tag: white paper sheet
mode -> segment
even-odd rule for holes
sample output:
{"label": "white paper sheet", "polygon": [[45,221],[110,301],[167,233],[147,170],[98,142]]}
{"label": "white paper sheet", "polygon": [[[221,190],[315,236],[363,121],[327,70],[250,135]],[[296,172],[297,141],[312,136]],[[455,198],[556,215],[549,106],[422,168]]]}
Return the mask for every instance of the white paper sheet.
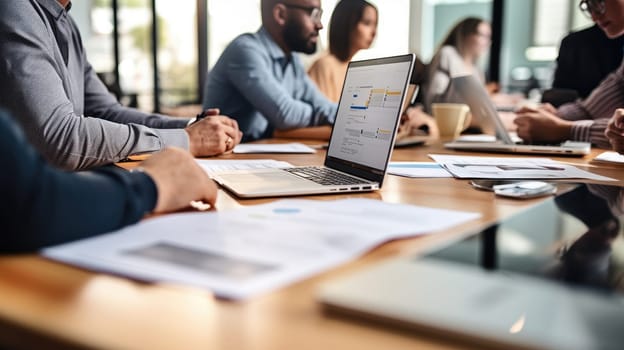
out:
{"label": "white paper sheet", "polygon": [[353,258],[390,239],[435,232],[480,217],[478,213],[454,211],[387,203],[369,199],[344,199],[335,201],[285,200],[223,212],[174,214],[146,220],[116,232],[43,250],[43,256],[99,271],[107,271],[149,281],[162,281],[188,284],[207,288],[223,298],[241,299],[297,281]]}
{"label": "white paper sheet", "polygon": [[[498,140],[496,136],[487,134],[467,134],[465,135],[461,135],[453,141],[456,142],[475,142],[479,143],[488,142],[494,143]],[[522,142],[523,140],[518,136],[516,132],[509,132],[508,135],[513,142]]]}
{"label": "white paper sheet", "polygon": [[444,178],[453,177],[445,168],[438,164],[433,162],[390,162],[388,169],[388,173],[394,175],[417,178]]}
{"label": "white paper sheet", "polygon": [[268,159],[238,160],[212,160],[196,159],[197,163],[208,173],[209,177],[218,172],[224,171],[257,169],[268,168],[286,168],[293,167],[293,165],[287,162]]}
{"label": "white paper sheet", "polygon": [[560,163],[548,158],[514,158],[492,157],[479,157],[444,155],[428,155],[439,164],[443,165],[448,171],[458,178],[489,179],[588,179],[603,181],[617,181],[617,180],[579,169],[571,165]]}
{"label": "white paper sheet", "polygon": [[233,152],[236,153],[314,153],[317,151],[315,149],[303,144],[299,143],[285,143],[281,144],[240,144],[233,148]]}
{"label": "white paper sheet", "polygon": [[607,151],[600,154],[593,159],[595,161],[611,163],[620,164],[624,164],[624,155],[618,153],[618,152],[611,151]]}
{"label": "white paper sheet", "polygon": [[496,136],[493,135],[481,134],[472,135],[474,134],[469,134],[467,135],[462,135],[455,139],[454,142],[479,142],[477,143],[484,142],[496,142]]}

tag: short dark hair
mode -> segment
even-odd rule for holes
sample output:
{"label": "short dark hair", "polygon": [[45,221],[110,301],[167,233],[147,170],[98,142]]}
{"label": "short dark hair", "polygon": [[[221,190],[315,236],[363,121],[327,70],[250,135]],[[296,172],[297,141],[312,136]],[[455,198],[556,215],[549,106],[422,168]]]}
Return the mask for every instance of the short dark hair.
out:
{"label": "short dark hair", "polygon": [[365,8],[371,6],[377,13],[377,8],[370,3],[364,0],[340,0],[337,4],[332,14],[329,25],[329,52],[335,56],[341,61],[345,61],[349,59],[352,33],[362,18]]}
{"label": "short dark hair", "polygon": [[478,28],[480,24],[486,22],[484,19],[476,17],[468,17],[455,24],[455,25],[449,32],[443,41],[439,48],[446,46],[453,46],[462,56],[465,52],[466,42],[469,36],[478,33]]}
{"label": "short dark hair", "polygon": [[275,6],[280,1],[276,0],[261,0],[260,5],[262,23],[265,24],[269,23],[271,20],[272,15],[272,11]]}

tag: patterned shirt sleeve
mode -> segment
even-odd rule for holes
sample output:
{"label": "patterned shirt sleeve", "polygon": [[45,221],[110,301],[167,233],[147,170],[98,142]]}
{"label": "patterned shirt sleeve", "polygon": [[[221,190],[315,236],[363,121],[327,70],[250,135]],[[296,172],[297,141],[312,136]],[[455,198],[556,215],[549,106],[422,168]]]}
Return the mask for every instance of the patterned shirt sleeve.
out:
{"label": "patterned shirt sleeve", "polygon": [[597,87],[592,92],[585,100],[575,102],[562,105],[556,113],[563,119],[575,122],[570,135],[572,140],[590,142],[595,145],[602,148],[611,148],[610,144],[604,133],[609,120],[617,108],[624,107],[624,64],[612,73]]}

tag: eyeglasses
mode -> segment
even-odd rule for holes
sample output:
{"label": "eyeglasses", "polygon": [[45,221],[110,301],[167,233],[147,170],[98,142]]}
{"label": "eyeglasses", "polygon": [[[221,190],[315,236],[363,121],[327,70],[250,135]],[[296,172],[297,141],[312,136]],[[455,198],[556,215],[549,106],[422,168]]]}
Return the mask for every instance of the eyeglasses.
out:
{"label": "eyeglasses", "polygon": [[300,9],[306,11],[309,16],[314,22],[319,23],[321,22],[322,15],[323,13],[323,9],[318,7],[311,7],[293,4],[281,3],[285,6],[289,8],[293,8]]}
{"label": "eyeglasses", "polygon": [[606,9],[605,6],[605,0],[581,0],[579,4],[580,10],[587,16],[591,18],[591,14],[599,15],[603,15]]}

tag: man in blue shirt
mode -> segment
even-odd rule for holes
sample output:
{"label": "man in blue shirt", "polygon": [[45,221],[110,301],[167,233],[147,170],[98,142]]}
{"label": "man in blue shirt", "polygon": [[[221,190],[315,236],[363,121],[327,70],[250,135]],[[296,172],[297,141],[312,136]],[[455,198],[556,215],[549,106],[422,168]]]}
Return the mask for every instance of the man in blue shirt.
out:
{"label": "man in blue shirt", "polygon": [[315,51],[319,30],[323,28],[320,21],[322,13],[320,0],[291,0],[285,1],[261,0],[262,26],[256,33],[243,34],[230,43],[208,75],[203,102],[204,106],[217,107],[224,114],[236,119],[244,136],[243,140],[248,141],[271,137],[274,131],[312,126],[333,124],[337,106],[321,94],[308,76],[298,56],[294,52],[310,54]]}

